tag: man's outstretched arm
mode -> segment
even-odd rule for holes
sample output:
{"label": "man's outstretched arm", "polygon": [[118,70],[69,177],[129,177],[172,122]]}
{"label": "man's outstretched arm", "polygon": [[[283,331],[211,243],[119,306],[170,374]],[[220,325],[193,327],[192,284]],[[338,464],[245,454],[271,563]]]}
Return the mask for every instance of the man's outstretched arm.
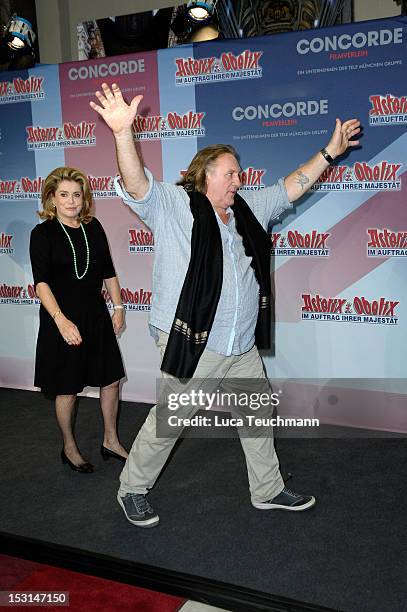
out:
{"label": "man's outstretched arm", "polygon": [[137,200],[142,199],[147,192],[149,183],[144,171],[144,167],[136,149],[133,136],[132,126],[139,104],[144,96],[140,95],[135,96],[130,104],[126,103],[117,84],[112,84],[111,88],[104,82],[101,90],[95,93],[100,105],[92,101],[90,103],[91,108],[100,114],[112,131],[115,141],[118,166],[126,191]]}
{"label": "man's outstretched arm", "polygon": [[[327,168],[330,164],[319,151],[316,155],[285,178],[285,184],[287,191],[289,201],[292,202],[296,200],[309,190]],[[337,117],[335,129],[333,133],[331,139],[325,149],[329,156],[334,159],[345,152],[350,147],[357,146],[360,140],[349,140],[360,132],[360,121],[354,118],[343,123]]]}

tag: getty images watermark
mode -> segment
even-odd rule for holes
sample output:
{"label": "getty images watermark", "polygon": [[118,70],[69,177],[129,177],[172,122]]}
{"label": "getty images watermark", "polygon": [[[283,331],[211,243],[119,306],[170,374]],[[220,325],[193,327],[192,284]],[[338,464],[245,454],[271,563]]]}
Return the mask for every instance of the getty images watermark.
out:
{"label": "getty images watermark", "polygon": [[[231,429],[241,437],[269,437],[273,435],[273,428],[292,428],[319,427],[319,419],[288,416],[282,416],[279,412],[284,393],[280,390],[273,392],[267,379],[213,379],[181,381],[174,379],[163,379],[158,382],[157,437],[176,437],[183,435],[190,437],[231,437]],[[184,428],[189,428],[188,432],[184,433]]]}

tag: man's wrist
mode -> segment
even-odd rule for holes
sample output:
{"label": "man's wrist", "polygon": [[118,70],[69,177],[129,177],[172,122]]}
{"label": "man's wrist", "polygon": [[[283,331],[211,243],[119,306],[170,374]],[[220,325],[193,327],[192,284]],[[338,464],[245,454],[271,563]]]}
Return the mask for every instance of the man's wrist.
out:
{"label": "man's wrist", "polygon": [[121,142],[123,141],[127,142],[129,141],[134,142],[133,137],[133,133],[132,126],[128,126],[118,131],[112,131],[114,137],[117,142]]}
{"label": "man's wrist", "polygon": [[334,162],[335,156],[332,155],[326,147],[325,147],[320,150],[321,155],[325,158],[324,159],[330,164],[333,164]]}

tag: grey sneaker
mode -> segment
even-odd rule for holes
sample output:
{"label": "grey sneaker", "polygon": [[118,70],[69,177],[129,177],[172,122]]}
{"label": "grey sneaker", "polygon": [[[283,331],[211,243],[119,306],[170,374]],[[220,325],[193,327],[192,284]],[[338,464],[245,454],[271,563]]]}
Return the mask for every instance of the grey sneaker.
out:
{"label": "grey sneaker", "polygon": [[148,528],[157,525],[159,521],[159,516],[153,509],[147,500],[144,494],[127,493],[123,498],[118,492],[117,499],[123,510],[128,521],[135,525]]}
{"label": "grey sneaker", "polygon": [[315,505],[316,501],[313,496],[306,496],[298,494],[285,487],[280,494],[270,500],[263,502],[252,502],[253,506],[258,509],[278,509],[292,511],[301,511],[306,510]]}

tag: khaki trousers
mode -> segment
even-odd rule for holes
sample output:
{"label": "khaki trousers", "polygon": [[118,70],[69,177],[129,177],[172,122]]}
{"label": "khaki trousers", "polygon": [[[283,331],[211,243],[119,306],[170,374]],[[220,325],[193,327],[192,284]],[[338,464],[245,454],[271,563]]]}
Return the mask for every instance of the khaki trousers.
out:
{"label": "khaki trousers", "polygon": [[[161,471],[176,441],[176,437],[156,438],[156,416],[157,406],[154,406],[134,441],[128,458],[120,476],[121,485],[118,493],[123,496],[127,493],[146,494],[153,486]],[[241,437],[240,441],[245,455],[251,498],[255,503],[267,501],[279,494],[284,487],[272,435],[265,437]],[[263,363],[255,346],[249,351],[241,355],[227,357],[208,350],[204,350],[193,378],[200,379],[247,378],[265,378]],[[198,409],[194,406],[189,406],[178,409],[177,416],[190,419]],[[159,331],[157,345],[163,357],[168,336],[165,332]],[[182,389],[188,393],[188,383]],[[169,374],[161,373],[165,377],[171,378]]]}

